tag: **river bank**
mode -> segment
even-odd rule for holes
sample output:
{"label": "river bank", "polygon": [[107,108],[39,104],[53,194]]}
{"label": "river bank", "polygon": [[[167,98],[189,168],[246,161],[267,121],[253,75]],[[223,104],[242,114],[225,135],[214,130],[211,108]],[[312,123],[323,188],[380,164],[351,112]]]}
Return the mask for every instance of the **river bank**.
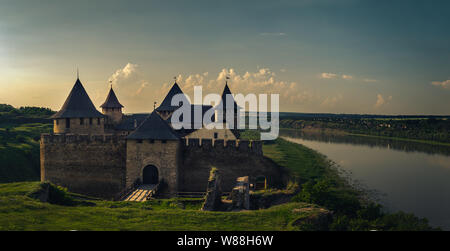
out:
{"label": "river bank", "polygon": [[373,138],[383,139],[394,140],[409,142],[419,143],[426,144],[441,146],[446,146],[450,147],[450,143],[426,140],[414,139],[407,138],[393,137],[374,135],[366,134],[350,133],[342,130],[325,128],[307,128],[299,129],[285,128],[281,128],[279,129],[285,130],[289,130],[298,132],[299,131],[314,134],[314,133],[319,134],[323,134],[347,136],[355,136]]}
{"label": "river bank", "polygon": [[274,142],[268,142],[262,147],[266,156],[271,158],[277,163],[289,169],[293,178],[300,184],[301,188],[300,192],[291,201],[312,203],[325,208],[334,212],[333,220],[328,229],[330,230],[351,231],[355,230],[359,231],[378,230],[403,230],[407,231],[420,230],[434,230],[438,229],[430,226],[427,219],[418,217],[413,214],[399,211],[397,212],[390,212],[381,205],[375,202],[371,195],[371,191],[365,189],[352,181],[348,174],[341,169],[332,161],[322,154],[308,147],[279,138]]}

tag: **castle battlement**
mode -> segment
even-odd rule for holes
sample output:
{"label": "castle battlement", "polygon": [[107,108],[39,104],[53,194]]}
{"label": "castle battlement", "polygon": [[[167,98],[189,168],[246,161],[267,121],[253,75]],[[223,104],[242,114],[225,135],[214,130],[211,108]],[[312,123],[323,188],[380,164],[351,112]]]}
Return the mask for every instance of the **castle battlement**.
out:
{"label": "castle battlement", "polygon": [[211,150],[230,151],[234,151],[244,153],[249,153],[258,155],[262,155],[262,141],[235,140],[227,140],[225,141],[221,139],[219,140],[190,138],[182,141],[185,148],[191,150],[205,150],[209,151]]}
{"label": "castle battlement", "polygon": [[116,143],[120,141],[125,141],[126,136],[122,135],[110,134],[41,134],[41,141],[43,144],[50,143],[88,143],[86,144],[95,143]]}

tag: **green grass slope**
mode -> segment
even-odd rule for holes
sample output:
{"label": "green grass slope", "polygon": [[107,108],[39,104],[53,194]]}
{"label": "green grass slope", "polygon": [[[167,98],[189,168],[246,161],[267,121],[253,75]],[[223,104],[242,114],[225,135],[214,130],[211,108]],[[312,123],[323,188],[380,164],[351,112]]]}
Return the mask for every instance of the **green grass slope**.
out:
{"label": "green grass slope", "polygon": [[[202,204],[203,199],[163,199],[144,202],[115,202],[91,200],[89,205],[64,206],[41,202],[28,196],[33,191],[39,188],[39,182],[23,182],[19,183],[0,184],[0,230],[251,230],[299,230],[291,223],[297,220],[311,216],[321,209],[306,203],[289,203],[261,210],[234,212],[205,212],[199,210]],[[306,212],[298,213],[293,210],[303,208],[312,208]]]}
{"label": "green grass slope", "polygon": [[39,147],[39,142],[41,133],[51,132],[52,128],[51,124],[34,123],[20,124],[0,124],[0,183],[20,181],[30,181],[39,180],[40,176]]}

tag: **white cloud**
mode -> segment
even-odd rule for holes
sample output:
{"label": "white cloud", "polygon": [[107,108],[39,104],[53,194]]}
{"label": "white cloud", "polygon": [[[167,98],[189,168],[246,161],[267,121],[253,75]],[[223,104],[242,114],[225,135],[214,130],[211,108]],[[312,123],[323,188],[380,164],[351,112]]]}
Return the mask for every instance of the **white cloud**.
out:
{"label": "white cloud", "polygon": [[145,88],[149,85],[148,82],[142,82],[141,86],[139,88],[136,92],[135,94],[137,95],[141,94],[144,89]]}
{"label": "white cloud", "polygon": [[281,32],[277,33],[263,32],[265,33],[260,33],[261,36],[285,36],[288,34]]}
{"label": "white cloud", "polygon": [[320,78],[325,79],[333,79],[337,77],[337,74],[331,73],[321,73],[320,76]]}
{"label": "white cloud", "polygon": [[381,94],[377,94],[377,100],[374,106],[375,108],[379,108],[387,104],[392,100],[392,96],[389,96],[386,100]]}
{"label": "white cloud", "polygon": [[[126,111],[138,111],[140,112],[151,111],[154,101],[158,101],[167,93],[164,93],[165,89],[161,88],[161,85],[155,85],[148,81],[140,68],[138,64],[128,63],[124,67],[116,70],[108,79],[112,84],[120,102],[124,105]],[[102,95],[101,101],[106,98],[105,94]],[[100,92],[103,93],[107,91],[103,90]]]}
{"label": "white cloud", "polygon": [[336,79],[340,78],[344,80],[352,80],[354,79],[361,80],[364,82],[370,83],[379,82],[375,79],[373,79],[367,78],[361,79],[357,77],[356,78],[352,75],[347,74],[343,74],[331,73],[324,72],[320,74],[319,73],[319,78],[322,79]]}
{"label": "white cloud", "polygon": [[[228,84],[231,90],[234,94],[241,93],[245,95],[250,93],[259,94],[280,94],[280,103],[291,104],[303,103],[312,99],[313,95],[308,91],[301,88],[299,83],[291,81],[286,81],[278,80],[276,74],[268,68],[261,68],[253,72],[251,70],[241,74],[237,72],[232,68],[228,69],[224,68],[217,75],[217,77],[211,76],[210,78],[208,73],[198,74],[192,74],[185,77],[180,75],[177,80],[184,92],[192,98],[194,86],[199,85],[203,86],[203,94],[214,93],[221,94],[223,90],[227,75],[229,77]],[[171,84],[167,84],[167,91],[171,86]]]}
{"label": "white cloud", "polygon": [[349,75],[347,75],[343,74],[342,77],[342,79],[349,80],[353,79],[353,76]]}
{"label": "white cloud", "polygon": [[127,63],[125,67],[117,70],[112,75],[109,79],[113,84],[117,84],[117,83],[129,78],[135,74],[137,73],[138,66],[137,64]]}
{"label": "white cloud", "polygon": [[[185,93],[193,100],[193,94],[194,86],[203,86],[203,95],[211,93],[221,94],[223,90],[227,75],[229,78],[228,83],[231,90],[234,94],[240,93],[246,95],[251,93],[258,94],[279,94],[281,110],[292,110],[301,108],[308,110],[319,107],[331,108],[343,101],[343,95],[338,95],[331,97],[323,97],[318,93],[297,81],[290,81],[279,78],[275,72],[268,68],[263,67],[252,71],[247,71],[239,72],[232,68],[224,68],[216,73],[207,72],[182,75],[177,75],[177,82]],[[169,81],[164,83],[154,83],[147,78],[139,65],[131,63],[127,63],[124,67],[116,70],[109,78],[113,85],[120,102],[125,106],[125,112],[148,112],[152,110],[154,101],[160,103],[173,85],[173,81]],[[98,91],[99,96],[98,103],[103,102],[106,97],[107,92],[107,88]]]}
{"label": "white cloud", "polygon": [[339,75],[335,73],[324,73],[326,72],[319,74],[319,78],[324,79],[332,79],[341,78],[345,80],[350,80],[354,78],[352,77],[354,76],[345,74]]}
{"label": "white cloud", "polygon": [[343,95],[341,94],[336,95],[338,96],[331,97],[327,97],[321,104],[321,106],[332,107],[333,107],[339,102],[343,99]]}
{"label": "white cloud", "polygon": [[443,81],[442,82],[438,81],[434,81],[431,83],[432,85],[441,87],[445,89],[450,89],[450,78],[449,80]]}
{"label": "white cloud", "polygon": [[375,79],[370,79],[367,78],[363,79],[363,81],[368,83],[372,83],[379,82]]}

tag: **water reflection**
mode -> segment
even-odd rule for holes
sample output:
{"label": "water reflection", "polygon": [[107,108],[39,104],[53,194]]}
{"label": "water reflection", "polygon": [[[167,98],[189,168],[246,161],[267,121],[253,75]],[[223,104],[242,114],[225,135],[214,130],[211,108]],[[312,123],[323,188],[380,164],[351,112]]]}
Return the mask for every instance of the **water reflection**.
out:
{"label": "water reflection", "polygon": [[350,172],[352,177],[370,189],[385,195],[381,202],[391,211],[402,211],[414,213],[418,216],[428,218],[432,225],[442,227],[446,230],[450,230],[450,183],[450,147],[419,143],[364,137],[301,132],[292,130],[280,130],[280,136],[290,141],[301,144],[318,151],[340,165],[342,169]]}
{"label": "water reflection", "polygon": [[365,146],[384,148],[402,151],[405,152],[419,152],[431,154],[439,154],[443,155],[450,156],[450,147],[440,145],[436,145],[424,143],[413,142],[397,140],[385,139],[372,137],[356,136],[352,136],[343,134],[311,133],[304,132],[297,130],[286,130],[280,129],[280,136],[296,138],[301,138],[305,140],[316,141],[330,143],[337,143],[357,145],[367,145]]}

